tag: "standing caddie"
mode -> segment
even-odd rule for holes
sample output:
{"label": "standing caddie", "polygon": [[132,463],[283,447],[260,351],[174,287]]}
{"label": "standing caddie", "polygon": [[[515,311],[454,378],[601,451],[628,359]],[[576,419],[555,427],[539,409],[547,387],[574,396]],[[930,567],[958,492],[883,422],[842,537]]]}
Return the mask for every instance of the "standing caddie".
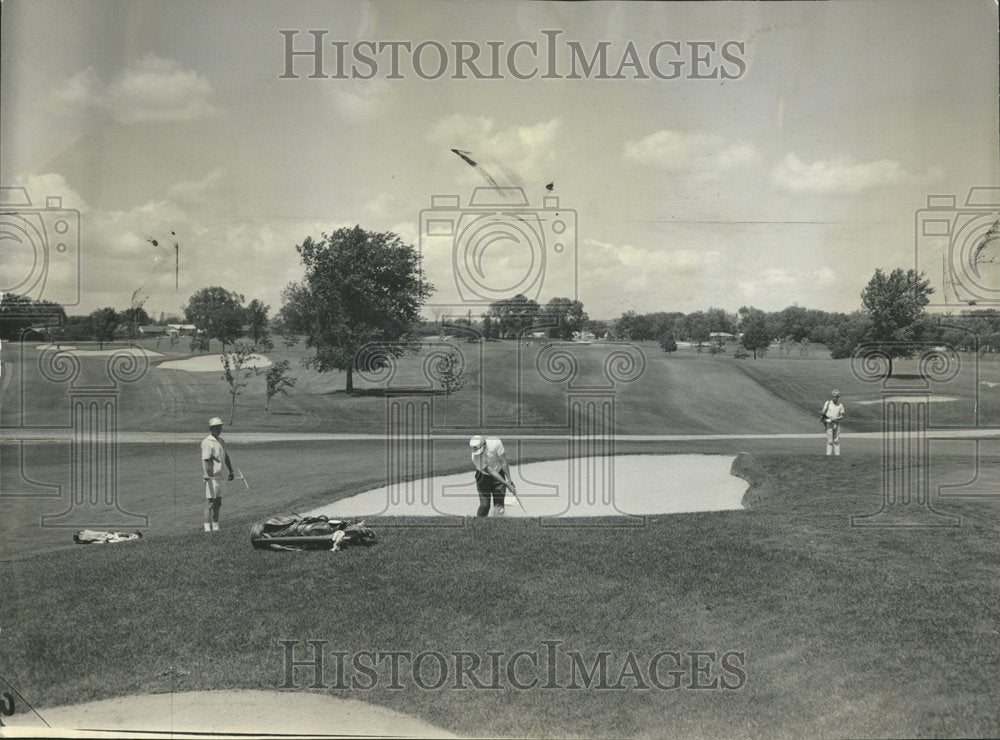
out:
{"label": "standing caddie", "polygon": [[508,463],[505,456],[505,450],[501,440],[494,437],[477,436],[470,438],[471,457],[476,470],[475,476],[479,500],[477,517],[487,517],[492,503],[496,516],[503,516],[505,512],[504,504],[506,488],[516,495],[516,488],[511,479]]}
{"label": "standing caddie", "polygon": [[830,399],[826,401],[820,414],[820,419],[826,430],[826,455],[840,456],[840,445],[841,423],[845,415],[844,405],[840,401],[840,394],[838,390],[833,390]]}
{"label": "standing caddie", "polygon": [[[222,503],[222,497],[225,480],[232,481],[236,477],[221,434],[223,423],[221,418],[213,417],[209,422],[209,433],[201,443],[201,456],[206,503],[205,510],[204,532],[219,531],[219,515]],[[224,472],[224,467],[228,469],[228,477]]]}

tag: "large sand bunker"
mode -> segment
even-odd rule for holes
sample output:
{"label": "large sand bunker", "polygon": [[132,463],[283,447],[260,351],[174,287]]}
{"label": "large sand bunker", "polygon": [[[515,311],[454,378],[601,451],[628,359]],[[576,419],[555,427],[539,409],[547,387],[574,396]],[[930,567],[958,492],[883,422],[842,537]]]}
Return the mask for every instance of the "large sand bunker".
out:
{"label": "large sand bunker", "polygon": [[[717,455],[678,454],[674,455],[633,455],[576,458],[529,463],[510,467],[517,489],[516,499],[508,493],[505,501],[506,515],[516,517],[580,517],[659,514],[740,509],[747,482],[730,474],[733,457]],[[309,515],[325,515],[331,518],[356,518],[379,515],[400,516],[474,516],[478,506],[478,496],[472,470],[459,474],[440,476],[370,490],[311,511]]]}
{"label": "large sand bunker", "polygon": [[28,726],[19,726],[13,722],[5,730],[11,737],[65,737],[65,730],[84,730],[83,737],[97,737],[96,731],[139,731],[169,733],[246,733],[250,736],[266,733],[282,733],[288,736],[307,735],[370,737],[455,737],[449,733],[423,721],[387,708],[355,700],[332,697],[326,694],[246,690],[242,691],[205,691],[131,696],[48,709],[39,709],[39,714],[53,728],[47,730],[37,719]]}

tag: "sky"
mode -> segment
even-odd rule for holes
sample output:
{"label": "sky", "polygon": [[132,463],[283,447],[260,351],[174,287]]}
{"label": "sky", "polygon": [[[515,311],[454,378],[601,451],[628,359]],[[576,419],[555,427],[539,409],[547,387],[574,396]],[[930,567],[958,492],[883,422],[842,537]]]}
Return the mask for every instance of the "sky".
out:
{"label": "sky", "polygon": [[[347,225],[392,232],[422,251],[425,274],[436,289],[424,316],[474,312],[499,295],[520,290],[542,303],[557,295],[579,298],[592,318],[614,318],[621,313],[799,305],[843,312],[860,308],[859,293],[876,268],[919,267],[944,296],[942,256],[996,217],[999,189],[966,207],[971,188],[999,188],[996,0],[813,3],[251,2],[4,0],[0,44],[0,184],[6,188],[0,216],[0,289],[63,302],[71,315],[141,301],[152,315],[178,313],[194,290],[216,284],[279,309],[283,287],[304,275],[294,245]],[[954,237],[917,234],[928,196],[955,196],[934,212],[969,227]],[[285,55],[289,37],[296,51],[314,48],[309,31],[322,31],[323,58]],[[609,68],[573,69],[575,48],[587,59],[604,48]],[[477,50],[481,79],[456,59]],[[377,68],[356,61],[359,52],[376,58]],[[344,73],[335,61],[338,48],[347,56]]]}

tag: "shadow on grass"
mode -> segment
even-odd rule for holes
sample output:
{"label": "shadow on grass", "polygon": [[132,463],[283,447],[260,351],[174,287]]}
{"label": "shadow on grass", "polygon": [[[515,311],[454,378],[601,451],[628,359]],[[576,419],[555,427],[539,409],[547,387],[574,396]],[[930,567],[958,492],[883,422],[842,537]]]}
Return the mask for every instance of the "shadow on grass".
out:
{"label": "shadow on grass", "polygon": [[318,395],[343,395],[349,397],[388,397],[411,396],[428,396],[445,395],[445,391],[437,389],[430,389],[423,387],[397,387],[395,388],[371,388],[355,389],[349,392],[343,389],[325,392]]}

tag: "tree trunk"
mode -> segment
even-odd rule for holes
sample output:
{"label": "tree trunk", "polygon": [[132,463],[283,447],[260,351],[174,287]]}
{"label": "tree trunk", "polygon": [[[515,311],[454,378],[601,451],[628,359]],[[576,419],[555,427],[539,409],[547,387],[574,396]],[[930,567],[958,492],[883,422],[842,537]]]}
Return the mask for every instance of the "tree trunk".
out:
{"label": "tree trunk", "polygon": [[352,394],[354,389],[353,388],[353,366],[348,366],[346,370],[346,385],[345,392],[348,394]]}
{"label": "tree trunk", "polygon": [[230,426],[232,426],[234,420],[235,412],[236,394],[234,393],[232,394],[231,415],[230,422]]}

